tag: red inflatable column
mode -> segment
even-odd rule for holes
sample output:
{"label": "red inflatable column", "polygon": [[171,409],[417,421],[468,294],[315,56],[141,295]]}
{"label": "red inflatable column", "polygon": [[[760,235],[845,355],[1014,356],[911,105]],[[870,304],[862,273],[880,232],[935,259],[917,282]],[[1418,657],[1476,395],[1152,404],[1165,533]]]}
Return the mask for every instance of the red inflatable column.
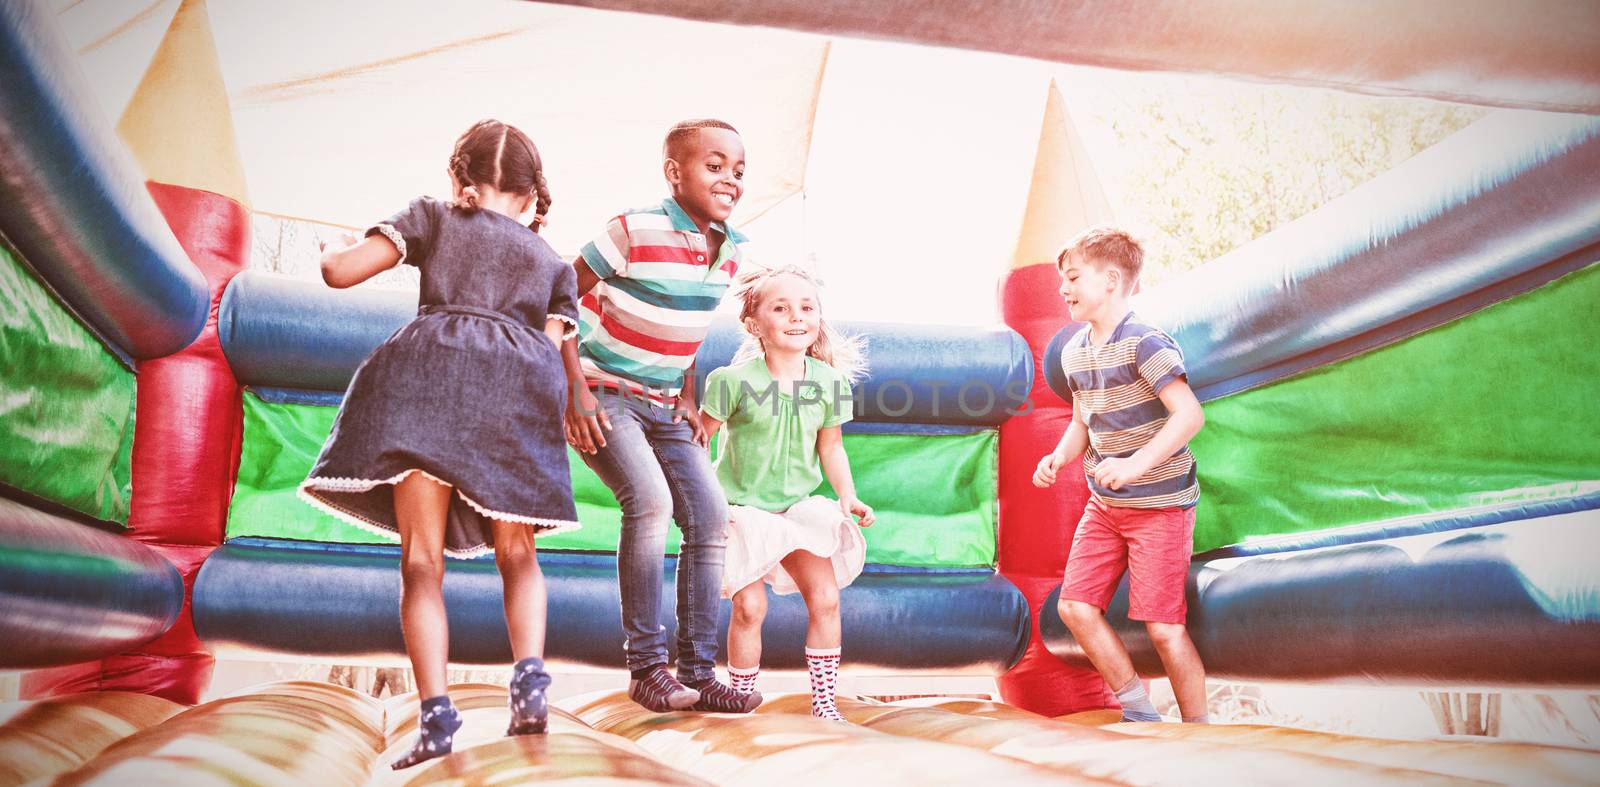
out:
{"label": "red inflatable column", "polygon": [[1040,616],[1057,614],[1054,608],[1042,608],[1044,598],[1061,579],[1073,533],[1087,501],[1088,490],[1079,465],[1064,469],[1054,487],[1042,490],[1030,483],[1039,459],[1053,449],[1072,418],[1071,406],[1049,391],[1040,358],[1047,343],[1069,320],[1059,292],[1060,280],[1054,265],[1055,253],[1071,235],[1089,225],[1109,221],[1110,211],[1085,151],[1069,119],[1058,89],[1052,82],[1046,99],[1044,120],[1023,227],[1011,268],[1000,286],[1003,319],[1029,343],[1036,367],[1031,412],[1009,419],[1000,429],[998,570],[1024,593],[1034,617],[1028,648],[1020,663],[997,680],[1004,701],[1044,715],[1054,715],[1117,706],[1114,697],[1096,672],[1068,666],[1045,650],[1038,628]]}
{"label": "red inflatable column", "polygon": [[222,541],[239,459],[241,427],[241,390],[221,350],[217,330],[217,306],[226,283],[246,265],[249,252],[249,213],[227,100],[203,0],[184,0],[117,129],[150,177],[148,188],[180,243],[208,280],[212,305],[205,329],[191,345],[174,355],[138,364],[129,535],[156,548],[181,570],[187,590],[182,616],[163,637],[136,650],[97,662],[29,673],[23,691],[30,696],[92,690],[123,690],[152,694],[185,703],[197,703],[210,680],[214,659],[196,637],[188,600],[201,563]]}

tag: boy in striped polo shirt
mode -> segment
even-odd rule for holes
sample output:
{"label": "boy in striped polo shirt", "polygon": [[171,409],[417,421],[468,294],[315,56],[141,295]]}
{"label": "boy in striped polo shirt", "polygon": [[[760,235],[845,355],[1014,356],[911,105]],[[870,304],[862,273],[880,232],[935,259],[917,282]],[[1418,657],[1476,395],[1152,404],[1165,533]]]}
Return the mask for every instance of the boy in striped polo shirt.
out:
{"label": "boy in striped polo shirt", "polygon": [[1061,467],[1081,456],[1091,495],[1070,547],[1058,611],[1085,653],[1117,695],[1123,709],[1122,721],[1161,721],[1122,644],[1103,616],[1125,568],[1130,576],[1130,619],[1143,621],[1169,676],[1185,722],[1207,722],[1204,667],[1185,628],[1185,588],[1193,543],[1194,511],[1199,495],[1195,463],[1186,443],[1203,427],[1203,412],[1187,381],[1181,349],[1166,333],[1139,320],[1128,304],[1142,267],[1143,249],[1126,232],[1096,227],[1076,237],[1057,258],[1070,318],[1088,323],[1065,343],[1060,358],[1045,358],[1045,364],[1058,364],[1073,398],[1073,419],[1054,451],[1040,460],[1033,481],[1041,489],[1054,483]]}
{"label": "boy in striped polo shirt", "polygon": [[[581,335],[565,342],[561,351],[570,387],[566,424],[567,440],[615,495],[622,509],[618,569],[630,698],[651,710],[752,711],[762,700],[755,692],[737,692],[716,680],[717,624],[728,513],[724,495],[709,461],[695,398],[693,362],[716,309],[738,269],[742,237],[725,223],[743,192],[744,146],[733,127],[722,121],[702,120],[678,123],[665,137],[663,170],[672,194],[658,205],[616,216],[575,261]],[[682,533],[677,572],[677,679],[667,671],[667,637],[659,617],[667,525],[675,518]]]}

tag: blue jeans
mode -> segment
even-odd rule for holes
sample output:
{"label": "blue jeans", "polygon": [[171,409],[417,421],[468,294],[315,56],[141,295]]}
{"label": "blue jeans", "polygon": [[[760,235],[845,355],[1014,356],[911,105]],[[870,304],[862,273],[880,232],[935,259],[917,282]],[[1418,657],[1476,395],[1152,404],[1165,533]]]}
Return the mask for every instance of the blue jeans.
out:
{"label": "blue jeans", "polygon": [[675,519],[682,533],[676,580],[677,596],[678,678],[682,681],[713,679],[717,647],[717,620],[724,559],[727,505],[705,449],[694,442],[692,428],[687,422],[673,423],[673,412],[634,396],[603,392],[597,394],[612,427],[597,455],[579,454],[618,499],[622,513],[618,568],[627,665],[630,671],[668,662],[666,630],[659,621],[668,520]]}

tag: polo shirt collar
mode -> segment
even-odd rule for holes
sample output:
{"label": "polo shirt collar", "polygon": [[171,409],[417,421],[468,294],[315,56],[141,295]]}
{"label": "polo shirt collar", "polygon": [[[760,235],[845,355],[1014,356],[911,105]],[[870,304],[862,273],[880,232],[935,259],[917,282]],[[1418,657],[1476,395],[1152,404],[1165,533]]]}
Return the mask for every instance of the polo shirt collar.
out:
{"label": "polo shirt collar", "polygon": [[[679,205],[673,197],[669,196],[661,204],[675,231],[681,231],[699,233],[699,228],[695,223]],[[724,237],[738,244],[747,243],[747,238],[724,222],[713,222],[709,227],[722,233]]]}
{"label": "polo shirt collar", "polygon": [[1113,331],[1112,336],[1112,340],[1119,338],[1129,324],[1135,320],[1135,313],[1130,309],[1124,316]]}
{"label": "polo shirt collar", "polygon": [[[1110,335],[1099,344],[1107,345],[1118,341],[1124,332],[1125,328],[1135,319],[1135,313],[1130,309],[1113,329]],[[1084,332],[1085,345],[1092,348],[1096,346],[1092,325],[1086,325]]]}

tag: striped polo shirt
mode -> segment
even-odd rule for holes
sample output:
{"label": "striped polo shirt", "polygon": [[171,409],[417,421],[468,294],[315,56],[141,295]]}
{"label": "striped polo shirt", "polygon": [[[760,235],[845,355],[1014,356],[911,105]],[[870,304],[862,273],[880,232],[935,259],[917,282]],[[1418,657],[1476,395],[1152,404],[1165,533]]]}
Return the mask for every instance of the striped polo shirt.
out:
{"label": "striped polo shirt", "polygon": [[1166,423],[1169,413],[1156,394],[1166,385],[1187,375],[1182,354],[1176,342],[1159,328],[1143,323],[1130,311],[1100,347],[1090,342],[1090,327],[1083,327],[1064,344],[1059,362],[1073,399],[1074,417],[1085,422],[1090,441],[1083,462],[1091,491],[1108,505],[1131,508],[1192,508],[1198,503],[1199,493],[1195,461],[1187,445],[1140,477],[1115,492],[1094,482],[1093,471],[1104,458],[1127,458],[1148,443]]}
{"label": "striped polo shirt", "polygon": [[707,250],[707,238],[670,196],[658,205],[611,218],[602,234],[583,248],[580,256],[601,281],[579,301],[580,359],[589,387],[624,388],[663,406],[671,406],[683,385],[685,371],[692,365],[717,308],[736,274],[745,237],[722,223],[711,225],[726,238],[714,255]]}

